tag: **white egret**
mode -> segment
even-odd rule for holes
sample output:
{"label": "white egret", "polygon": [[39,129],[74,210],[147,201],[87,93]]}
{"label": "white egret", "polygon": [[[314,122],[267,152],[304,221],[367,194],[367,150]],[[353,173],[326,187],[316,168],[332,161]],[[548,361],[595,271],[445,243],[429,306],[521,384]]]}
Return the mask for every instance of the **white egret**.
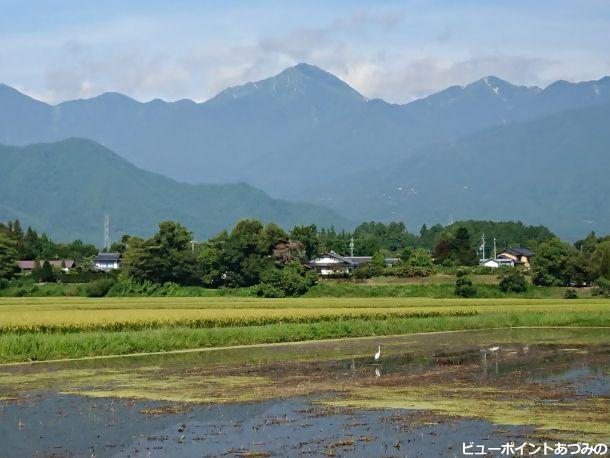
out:
{"label": "white egret", "polygon": [[381,355],[381,348],[382,347],[378,346],[378,351],[375,353],[374,358],[375,361],[379,360]]}

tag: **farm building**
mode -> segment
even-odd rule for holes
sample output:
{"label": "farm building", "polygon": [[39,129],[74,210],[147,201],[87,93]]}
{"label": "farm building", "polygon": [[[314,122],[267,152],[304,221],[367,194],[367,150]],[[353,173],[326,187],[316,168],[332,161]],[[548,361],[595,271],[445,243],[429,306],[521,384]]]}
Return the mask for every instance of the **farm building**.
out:
{"label": "farm building", "polygon": [[532,251],[526,248],[517,247],[519,248],[509,248],[499,253],[496,258],[481,260],[480,265],[493,268],[506,267],[513,267],[517,265],[521,265],[529,269],[531,260],[534,255]]}
{"label": "farm building", "polygon": [[498,254],[498,259],[511,259],[516,264],[520,264],[528,268],[530,267],[531,260],[534,255],[532,251],[526,248],[518,247],[514,248],[510,248],[506,249]]}
{"label": "farm building", "polygon": [[[351,273],[358,265],[370,262],[372,261],[372,256],[342,256],[332,251],[323,254],[308,262],[308,266],[316,270],[321,275],[338,275]],[[385,261],[386,265],[394,265],[399,262],[399,258],[386,258]]]}
{"label": "farm building", "polygon": [[96,270],[105,271],[109,271],[119,269],[122,267],[121,253],[100,253],[93,259],[94,266]]}
{"label": "farm building", "polygon": [[495,259],[490,259],[484,260],[481,264],[482,266],[494,268],[505,267],[514,267],[515,263],[514,260],[507,258],[497,258]]}
{"label": "farm building", "polygon": [[[74,260],[68,259],[58,260],[48,260],[49,264],[54,268],[60,269],[65,272],[67,272],[75,266]],[[43,260],[39,261],[31,260],[20,260],[16,262],[23,273],[31,273],[36,266],[37,261],[39,265],[39,267],[42,266],[45,261]]]}

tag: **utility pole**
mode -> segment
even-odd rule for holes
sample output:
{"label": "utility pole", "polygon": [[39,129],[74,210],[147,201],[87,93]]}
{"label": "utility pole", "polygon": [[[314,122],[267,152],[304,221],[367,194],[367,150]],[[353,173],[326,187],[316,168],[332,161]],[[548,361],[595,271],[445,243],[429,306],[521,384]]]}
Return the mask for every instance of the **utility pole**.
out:
{"label": "utility pole", "polygon": [[350,257],[354,257],[354,249],[355,245],[354,241],[354,237],[352,236],[350,240],[349,249],[350,247]]}
{"label": "utility pole", "polygon": [[197,241],[191,240],[190,242],[191,244],[192,252],[194,255],[194,250],[196,242]]}
{"label": "utility pole", "polygon": [[107,253],[110,249],[110,239],[109,234],[110,218],[108,214],[106,214],[104,218],[104,248]]}
{"label": "utility pole", "polygon": [[485,260],[485,234],[482,234],[481,240],[481,244],[480,248],[481,252],[481,262],[483,263]]}
{"label": "utility pole", "polygon": [[493,241],[494,258],[495,259],[497,259],[497,252],[496,243],[496,239],[494,236]]}

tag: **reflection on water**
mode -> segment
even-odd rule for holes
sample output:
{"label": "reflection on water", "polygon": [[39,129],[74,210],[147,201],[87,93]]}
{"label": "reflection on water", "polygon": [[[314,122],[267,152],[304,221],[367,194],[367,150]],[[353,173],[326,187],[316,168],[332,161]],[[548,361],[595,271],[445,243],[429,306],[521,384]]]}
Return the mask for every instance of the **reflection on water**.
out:
{"label": "reflection on water", "polygon": [[[216,456],[223,453],[229,456],[266,456],[266,452],[280,456],[324,455],[381,456],[415,456],[460,455],[462,441],[484,441],[489,445],[530,437],[605,440],[610,437],[608,405],[610,390],[610,340],[605,329],[516,329],[493,331],[476,331],[279,345],[170,354],[0,367],[0,456],[64,455],[87,456]],[[373,360],[379,344],[383,350],[379,361]]]}

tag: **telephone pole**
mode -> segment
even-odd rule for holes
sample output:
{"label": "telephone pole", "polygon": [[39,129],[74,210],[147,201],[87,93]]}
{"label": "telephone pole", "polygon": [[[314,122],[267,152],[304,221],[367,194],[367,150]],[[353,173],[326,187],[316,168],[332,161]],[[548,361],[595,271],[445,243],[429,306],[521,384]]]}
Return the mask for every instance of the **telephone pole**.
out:
{"label": "telephone pole", "polygon": [[108,214],[106,214],[104,218],[104,248],[107,253],[110,249],[110,239],[109,232],[110,222],[110,218]]}
{"label": "telephone pole", "polygon": [[354,249],[355,245],[354,241],[354,237],[352,236],[350,240],[349,249],[350,247],[350,257],[354,257]]}

